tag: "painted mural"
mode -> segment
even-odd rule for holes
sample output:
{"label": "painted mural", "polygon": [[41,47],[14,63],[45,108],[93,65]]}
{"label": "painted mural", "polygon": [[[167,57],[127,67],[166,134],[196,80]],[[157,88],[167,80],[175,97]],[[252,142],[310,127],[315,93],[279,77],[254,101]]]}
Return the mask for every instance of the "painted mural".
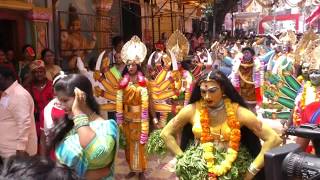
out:
{"label": "painted mural", "polygon": [[92,57],[93,57],[98,53],[96,47],[97,40],[96,31],[96,17],[95,4],[90,0],[61,0],[56,3],[56,8],[58,12],[58,16],[60,37],[60,55],[63,59],[65,63],[64,64],[71,70],[76,68],[76,59],[79,55],[83,61],[86,62]]}

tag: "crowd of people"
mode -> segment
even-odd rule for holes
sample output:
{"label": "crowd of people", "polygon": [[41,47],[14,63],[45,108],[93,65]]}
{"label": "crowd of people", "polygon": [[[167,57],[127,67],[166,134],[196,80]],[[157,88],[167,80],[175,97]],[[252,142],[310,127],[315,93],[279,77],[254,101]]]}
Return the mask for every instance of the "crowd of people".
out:
{"label": "crowd of people", "polygon": [[[238,158],[243,156],[242,149],[244,147],[253,160],[245,167],[237,167],[239,171],[238,176],[244,179],[263,178],[264,152],[280,145],[282,141],[279,134],[263,119],[286,120],[297,127],[302,123],[318,123],[320,118],[308,121],[319,108],[320,71],[317,48],[320,47],[320,40],[309,31],[298,40],[293,32],[287,32],[279,37],[270,35],[252,40],[234,40],[222,39],[208,44],[203,35],[197,36],[185,35],[177,30],[170,36],[155,44],[153,52],[148,52],[144,43],[136,36],[125,43],[120,36],[112,39],[113,50],[109,52],[103,51],[97,58],[93,58],[86,62],[80,57],[76,57],[76,70],[72,69],[71,73],[61,71],[61,67],[56,64],[54,51],[45,48],[41,53],[41,58],[37,59],[32,45],[23,46],[23,60],[18,61],[13,50],[4,51],[0,49],[0,155],[3,159],[0,172],[0,178],[11,179],[18,177],[44,179],[114,179],[115,159],[120,145],[124,144],[126,158],[130,171],[126,178],[137,176],[141,179],[145,179],[148,157],[145,150],[151,135],[159,129],[158,142],[163,141],[167,148],[176,155],[177,175],[183,179],[188,179],[190,174],[201,179],[218,179],[229,174],[233,171]],[[194,174],[186,172],[179,167],[179,163],[188,159],[190,147],[201,150],[202,163],[206,168],[198,171]],[[310,142],[301,138],[296,141],[306,148]],[[222,160],[217,161],[216,151],[224,154]]]}

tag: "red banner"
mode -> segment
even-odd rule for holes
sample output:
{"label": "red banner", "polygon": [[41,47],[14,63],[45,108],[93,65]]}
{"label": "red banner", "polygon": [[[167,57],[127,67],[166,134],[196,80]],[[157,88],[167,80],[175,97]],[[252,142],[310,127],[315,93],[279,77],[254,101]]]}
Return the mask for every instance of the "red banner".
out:
{"label": "red banner", "polygon": [[312,24],[312,22],[314,22],[317,18],[318,20],[318,18],[320,15],[320,6],[319,6],[310,14],[311,15],[307,17],[305,21],[306,24]]}

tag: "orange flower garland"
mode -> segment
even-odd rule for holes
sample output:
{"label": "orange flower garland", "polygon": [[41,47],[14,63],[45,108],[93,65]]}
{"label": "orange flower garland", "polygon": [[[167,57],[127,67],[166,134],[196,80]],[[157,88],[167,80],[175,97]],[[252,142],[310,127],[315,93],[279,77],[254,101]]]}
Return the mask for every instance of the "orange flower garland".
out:
{"label": "orange flower garland", "polygon": [[215,158],[213,154],[215,149],[213,144],[214,138],[210,131],[210,122],[208,114],[208,110],[207,107],[202,107],[201,112],[200,110],[201,116],[201,123],[202,131],[200,141],[204,152],[203,156],[207,163],[208,172],[209,180],[214,180],[228,172],[231,168],[232,164],[236,159],[237,157],[240,144],[241,134],[240,127],[240,123],[237,119],[235,109],[238,109],[233,107],[230,99],[225,99],[224,102],[226,107],[227,119],[227,123],[231,130],[230,135],[229,146],[226,153],[225,158],[219,165],[215,165],[214,160]]}
{"label": "orange flower garland", "polygon": [[302,91],[300,100],[298,100],[297,105],[294,110],[293,119],[294,125],[299,126],[301,122],[301,114],[304,110],[307,104],[306,104],[307,102],[310,103],[310,99],[315,102],[318,102],[320,98],[320,96],[317,92],[316,88],[312,85],[310,81],[306,81],[303,87],[303,91]]}

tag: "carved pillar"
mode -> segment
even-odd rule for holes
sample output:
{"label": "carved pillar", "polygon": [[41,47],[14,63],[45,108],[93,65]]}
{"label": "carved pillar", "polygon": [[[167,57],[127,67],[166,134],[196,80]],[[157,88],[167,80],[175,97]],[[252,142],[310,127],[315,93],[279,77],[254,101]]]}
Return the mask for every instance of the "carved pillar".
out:
{"label": "carved pillar", "polygon": [[149,17],[151,13],[150,13],[152,9],[153,6],[152,5],[153,1],[152,0],[148,3],[143,0],[140,0],[140,4],[142,4],[141,9],[141,26],[143,31],[142,34],[142,38],[143,42],[147,44],[148,45],[152,43],[152,36],[150,28],[150,26],[152,22],[152,17]]}
{"label": "carved pillar", "polygon": [[47,8],[33,7],[33,9],[27,13],[27,17],[31,22],[32,41],[36,51],[37,57],[38,58],[40,58],[41,52],[44,48],[48,48],[49,47],[48,26],[48,22],[53,20],[52,19],[52,13],[51,9]]}
{"label": "carved pillar", "polygon": [[96,11],[97,15],[96,24],[96,30],[98,31],[97,36],[97,48],[99,48],[99,52],[100,52],[105,49],[104,48],[108,47],[112,47],[111,46],[112,31],[111,30],[112,20],[110,16],[108,16],[113,2],[113,0],[97,0],[95,1],[96,5]]}

